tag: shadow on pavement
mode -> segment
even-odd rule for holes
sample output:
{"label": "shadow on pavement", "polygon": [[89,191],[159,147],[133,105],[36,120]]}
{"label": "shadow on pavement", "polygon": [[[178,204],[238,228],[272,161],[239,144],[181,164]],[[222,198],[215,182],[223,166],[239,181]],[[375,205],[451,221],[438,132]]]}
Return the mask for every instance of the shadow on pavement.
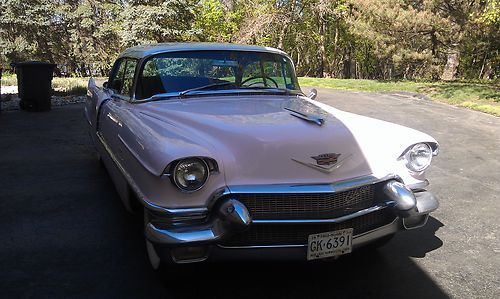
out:
{"label": "shadow on pavement", "polygon": [[0,297],[13,298],[21,296],[27,298],[142,298],[261,298],[372,297],[443,298],[448,297],[425,271],[414,262],[414,258],[421,258],[443,244],[434,234],[443,224],[431,217],[426,228],[399,234],[390,243],[376,252],[359,251],[333,262],[305,263],[243,263],[195,265],[163,276],[155,275],[147,263],[145,248],[140,222],[125,211],[105,171],[99,166],[87,135],[81,105],[74,105],[45,113],[8,112],[0,116],[0,251]]}
{"label": "shadow on pavement", "polygon": [[438,249],[443,243],[433,234],[444,225],[434,218],[430,218],[426,228],[397,235],[387,246],[374,251],[360,250],[335,261],[308,263],[235,263],[194,265],[180,271],[166,272],[157,278],[159,283],[180,297],[204,297],[219,298],[223,297],[244,298],[302,298],[337,297],[362,298],[366,297],[399,298],[449,298],[421,268],[412,261],[411,257],[423,257],[426,253]]}

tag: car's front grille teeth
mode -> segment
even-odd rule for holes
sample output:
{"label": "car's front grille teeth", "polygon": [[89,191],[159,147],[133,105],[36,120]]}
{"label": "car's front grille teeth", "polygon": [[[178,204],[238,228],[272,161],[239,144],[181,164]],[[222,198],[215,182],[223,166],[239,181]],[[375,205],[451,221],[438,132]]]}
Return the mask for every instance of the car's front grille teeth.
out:
{"label": "car's front grille teeth", "polygon": [[258,246],[281,245],[304,245],[308,243],[308,235],[348,228],[353,228],[353,234],[357,235],[388,224],[392,223],[396,217],[394,213],[388,209],[384,209],[361,216],[339,223],[305,224],[254,224],[250,226],[248,230],[223,241],[221,245],[229,247],[244,246]]}
{"label": "car's front grille teeth", "polygon": [[345,191],[333,193],[284,193],[276,194],[272,193],[252,194],[237,194],[236,198],[246,206],[254,220],[267,219],[319,219],[339,217],[359,210],[373,206],[375,202],[375,191],[376,185],[368,185]]}

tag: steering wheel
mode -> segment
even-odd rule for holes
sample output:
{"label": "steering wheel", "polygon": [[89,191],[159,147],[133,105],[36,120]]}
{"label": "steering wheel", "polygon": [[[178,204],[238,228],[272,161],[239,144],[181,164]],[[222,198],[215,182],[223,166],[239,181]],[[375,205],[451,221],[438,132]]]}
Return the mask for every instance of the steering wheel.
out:
{"label": "steering wheel", "polygon": [[[255,79],[259,79],[259,78],[263,79],[263,82],[261,83],[264,83],[264,79],[269,80],[274,84],[276,88],[279,88],[279,86],[277,82],[273,79],[271,77],[265,76],[254,76],[249,78],[248,78],[241,82],[241,85],[245,84],[247,82]],[[253,85],[257,84],[262,82],[255,82],[248,85],[246,86],[251,87]]]}

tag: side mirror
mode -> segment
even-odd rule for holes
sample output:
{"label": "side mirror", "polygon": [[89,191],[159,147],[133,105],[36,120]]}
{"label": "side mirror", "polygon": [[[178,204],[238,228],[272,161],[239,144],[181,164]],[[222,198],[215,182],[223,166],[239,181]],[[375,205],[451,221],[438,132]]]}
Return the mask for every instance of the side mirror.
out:
{"label": "side mirror", "polygon": [[311,89],[309,94],[308,97],[313,100],[315,100],[315,97],[316,99],[318,93],[316,89],[312,88],[314,89]]}
{"label": "side mirror", "polygon": [[108,88],[108,81],[105,81],[103,84],[104,89],[105,88]]}

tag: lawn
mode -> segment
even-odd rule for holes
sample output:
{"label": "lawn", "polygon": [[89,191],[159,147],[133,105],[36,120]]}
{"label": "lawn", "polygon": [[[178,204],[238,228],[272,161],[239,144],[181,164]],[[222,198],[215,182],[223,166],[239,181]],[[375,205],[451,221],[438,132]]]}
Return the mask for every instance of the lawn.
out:
{"label": "lawn", "polygon": [[465,107],[476,110],[495,115],[500,117],[500,87],[498,83],[470,82],[432,82],[398,81],[383,81],[371,80],[349,79],[316,78],[302,77],[298,79],[301,86],[310,86],[354,91],[377,92],[413,92],[423,94],[434,100],[451,104],[456,106]]}
{"label": "lawn", "polygon": [[[86,94],[86,91],[89,78],[77,77],[55,77],[52,81],[52,87],[54,90],[56,95],[82,95]],[[12,75],[2,76],[1,82],[2,86],[13,86],[17,85],[17,81],[16,76]]]}
{"label": "lawn", "polygon": [[[495,115],[500,117],[500,86],[498,82],[494,83],[474,82],[438,82],[392,81],[363,80],[359,79],[343,79],[321,78],[300,77],[299,82],[301,86],[306,86],[338,89],[343,90],[373,92],[411,92],[420,93],[426,95],[431,99],[462,107],[466,107],[472,109]],[[71,77],[65,78],[59,77],[55,77],[52,82],[52,86],[56,94],[63,95],[81,95],[85,94],[88,81],[88,78],[75,78]],[[12,75],[2,77],[1,82],[2,86],[17,85],[16,77]]]}

